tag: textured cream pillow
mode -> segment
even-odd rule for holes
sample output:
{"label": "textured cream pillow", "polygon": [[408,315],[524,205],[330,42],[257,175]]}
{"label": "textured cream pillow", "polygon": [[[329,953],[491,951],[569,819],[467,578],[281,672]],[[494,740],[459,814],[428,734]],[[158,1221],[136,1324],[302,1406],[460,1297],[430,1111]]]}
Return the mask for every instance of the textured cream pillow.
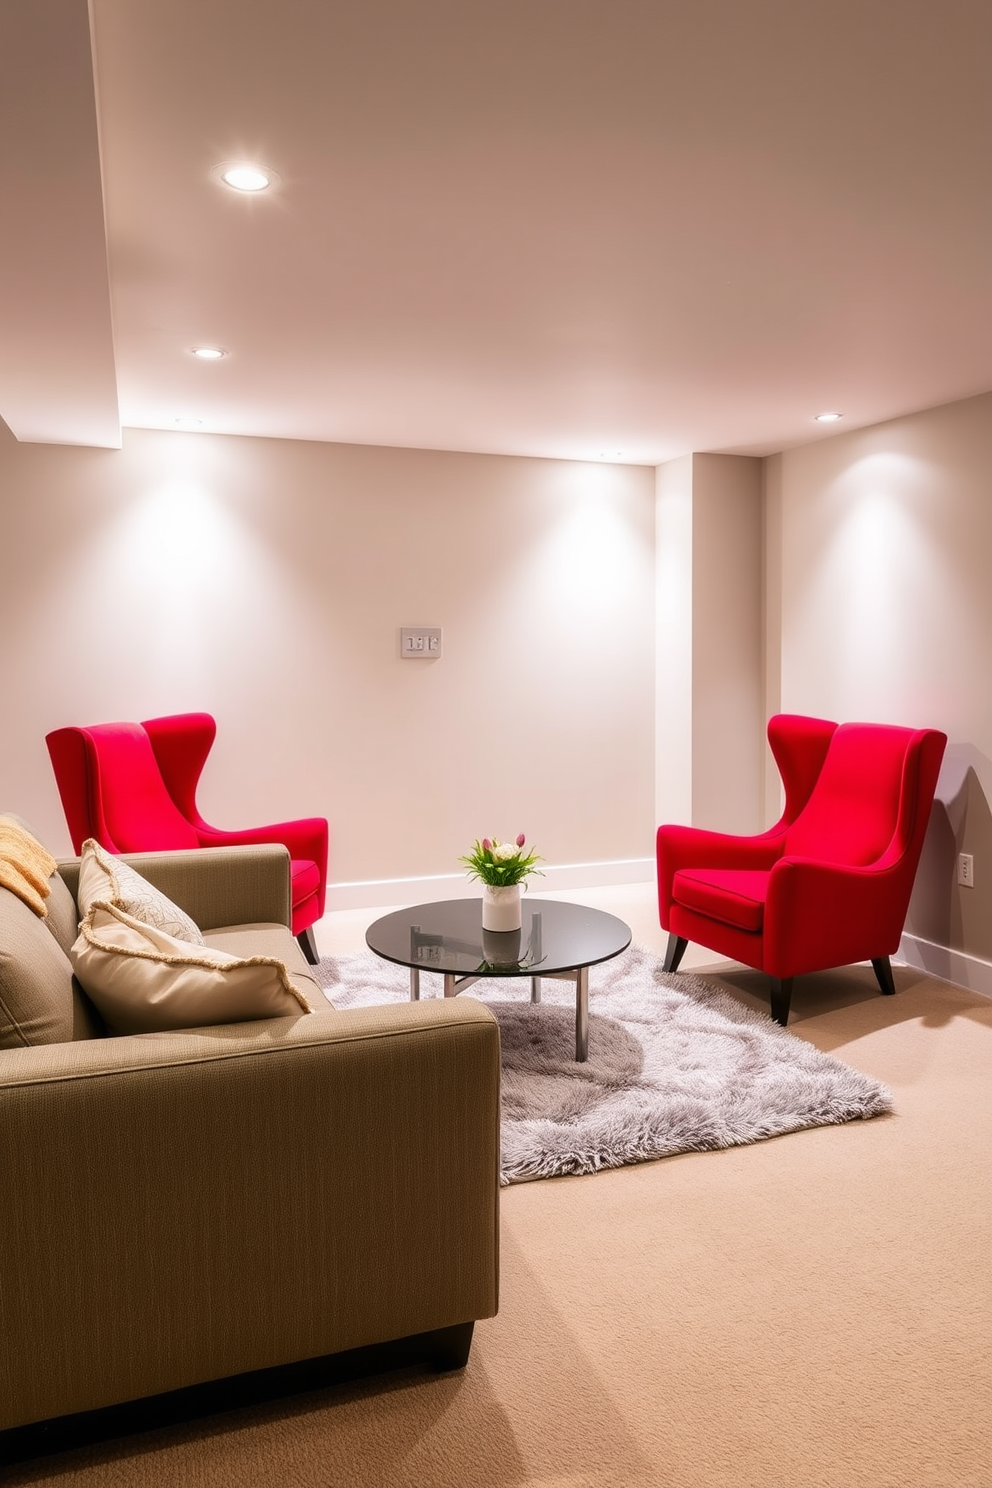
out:
{"label": "textured cream pillow", "polygon": [[311,1012],[308,1002],[292,982],[282,962],[268,956],[243,959],[204,945],[195,948],[131,917],[114,904],[93,904],[69,956],[77,979],[112,1031],[121,1034],[170,1030]]}
{"label": "textured cream pillow", "polygon": [[189,916],[131,867],[108,852],[93,839],[87,839],[82,845],[77,896],[80,920],[84,919],[94,903],[113,903],[144,925],[151,926],[178,940],[200,946],[205,944],[199,928]]}

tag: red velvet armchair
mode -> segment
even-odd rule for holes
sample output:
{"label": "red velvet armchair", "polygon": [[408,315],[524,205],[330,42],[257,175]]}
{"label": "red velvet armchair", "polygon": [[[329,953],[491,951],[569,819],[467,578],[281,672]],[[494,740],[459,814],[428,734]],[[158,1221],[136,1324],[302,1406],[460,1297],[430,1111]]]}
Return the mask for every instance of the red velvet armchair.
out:
{"label": "red velvet armchair", "polygon": [[776,825],[761,835],[740,837],[675,825],[661,825],[656,836],[660,925],[670,932],[664,970],[675,972],[690,940],[769,975],[771,983],[771,1016],[783,1026],[787,1023],[795,975],[870,959],[883,994],[895,992],[889,956],[898,948],[932,805],[946,737],[942,732],[862,723],[841,724],[795,715],[777,715],[768,722],[768,739],[785,787],[785,809]]}
{"label": "red velvet armchair", "polygon": [[207,824],[196,809],[196,788],[216,732],[215,720],[207,713],[190,713],[131,723],[113,723],[84,727],[65,727],[45,736],[75,852],[86,838],[95,838],[106,850],[117,853],[268,843],[285,844],[291,856],[292,900],[292,929],[311,964],[319,958],[311,928],[324,912],[329,828],[325,819],[311,818],[238,831],[222,831]]}

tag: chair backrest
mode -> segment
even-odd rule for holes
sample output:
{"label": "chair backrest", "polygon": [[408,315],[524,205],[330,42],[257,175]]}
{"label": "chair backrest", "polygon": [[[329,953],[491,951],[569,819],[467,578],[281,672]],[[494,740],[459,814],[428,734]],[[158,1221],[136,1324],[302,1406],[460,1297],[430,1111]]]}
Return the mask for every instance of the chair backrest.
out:
{"label": "chair backrest", "polygon": [[769,719],[767,727],[768,741],[783,783],[785,798],[782,816],[776,825],[769,829],[768,836],[780,836],[803,810],[815,786],[823,765],[830,742],[838,726],[836,722],[802,715],[778,714]]}
{"label": "chair backrest", "polygon": [[216,723],[211,714],[200,712],[166,716],[142,721],[142,727],[148,735],[157,764],[168,792],[183,817],[197,828],[206,828],[196,805],[196,793],[202,771],[216,735]]}
{"label": "chair backrest", "polygon": [[915,730],[886,725],[851,723],[839,725],[830,741],[824,763],[806,805],[786,832],[784,855],[854,866],[873,864],[887,854],[893,862],[906,853],[918,855],[928,820],[946,736],[934,730]]}
{"label": "chair backrest", "polygon": [[181,814],[166,787],[147,733],[140,724],[122,722],[53,731],[46,739],[76,852],[90,835],[112,853],[199,848],[196,829]]}

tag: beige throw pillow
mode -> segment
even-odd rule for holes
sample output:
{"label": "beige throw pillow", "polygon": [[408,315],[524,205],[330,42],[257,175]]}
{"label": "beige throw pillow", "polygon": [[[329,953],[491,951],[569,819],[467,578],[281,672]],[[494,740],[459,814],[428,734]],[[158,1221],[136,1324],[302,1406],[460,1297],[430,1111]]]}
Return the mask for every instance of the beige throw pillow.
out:
{"label": "beige throw pillow", "polygon": [[84,919],[94,903],[113,903],[142,924],[153,927],[178,940],[200,946],[205,944],[199,928],[189,916],[130,866],[108,852],[93,839],[87,839],[82,846],[77,897],[80,919]]}
{"label": "beige throw pillow", "polygon": [[308,1002],[291,980],[283,963],[272,957],[239,958],[205,945],[194,947],[132,917],[115,905],[95,903],[85,918],[70,956],[76,977],[112,1031],[121,1034],[171,1030],[311,1012]]}

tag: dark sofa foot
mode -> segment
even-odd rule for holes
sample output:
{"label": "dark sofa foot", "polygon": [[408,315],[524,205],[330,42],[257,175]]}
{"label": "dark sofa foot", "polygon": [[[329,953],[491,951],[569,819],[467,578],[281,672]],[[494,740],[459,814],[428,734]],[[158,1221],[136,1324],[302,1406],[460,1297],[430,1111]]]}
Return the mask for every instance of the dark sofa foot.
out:
{"label": "dark sofa foot", "polygon": [[0,1467],[148,1431],[159,1430],[223,1412],[267,1403],[301,1393],[325,1389],[395,1370],[423,1367],[443,1372],[464,1368],[468,1361],[474,1325],[473,1321],[295,1363],[277,1366],[90,1411],[0,1431]]}
{"label": "dark sofa foot", "polygon": [[437,1330],[423,1336],[429,1345],[429,1361],[438,1372],[445,1372],[464,1368],[468,1363],[474,1327],[473,1321],[463,1324]]}

